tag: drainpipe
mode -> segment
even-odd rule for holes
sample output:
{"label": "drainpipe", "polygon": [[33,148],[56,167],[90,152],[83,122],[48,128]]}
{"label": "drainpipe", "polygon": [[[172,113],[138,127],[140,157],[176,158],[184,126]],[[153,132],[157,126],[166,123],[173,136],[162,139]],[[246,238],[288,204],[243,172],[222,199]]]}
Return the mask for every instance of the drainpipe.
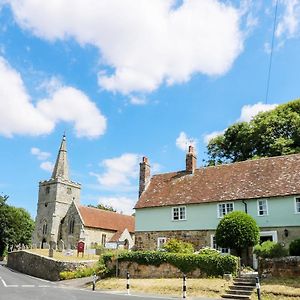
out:
{"label": "drainpipe", "polygon": [[242,202],[244,204],[245,208],[245,213],[247,214],[248,213],[247,204],[243,199]]}

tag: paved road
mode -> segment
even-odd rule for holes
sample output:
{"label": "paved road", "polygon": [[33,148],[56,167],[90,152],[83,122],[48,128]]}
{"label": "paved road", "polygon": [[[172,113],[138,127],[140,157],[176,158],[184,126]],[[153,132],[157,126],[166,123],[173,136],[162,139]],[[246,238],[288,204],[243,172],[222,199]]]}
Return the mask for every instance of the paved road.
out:
{"label": "paved road", "polygon": [[[93,291],[89,289],[84,289],[67,286],[59,282],[51,282],[36,278],[16,272],[5,267],[4,265],[0,264],[0,300],[74,300],[137,300],[142,299],[153,300],[162,299],[166,300],[173,299],[180,299],[175,297],[165,297],[141,295],[130,295],[118,293],[112,293],[97,291]],[[210,299],[200,298],[203,300],[212,300],[210,297]]]}

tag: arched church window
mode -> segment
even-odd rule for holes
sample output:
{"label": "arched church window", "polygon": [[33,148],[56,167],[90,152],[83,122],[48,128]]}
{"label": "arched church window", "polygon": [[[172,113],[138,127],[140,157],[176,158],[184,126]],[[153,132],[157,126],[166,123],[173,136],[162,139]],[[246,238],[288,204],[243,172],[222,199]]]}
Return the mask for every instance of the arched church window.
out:
{"label": "arched church window", "polygon": [[46,235],[47,233],[47,223],[45,220],[43,224],[42,231],[43,235]]}
{"label": "arched church window", "polygon": [[74,232],[75,220],[73,216],[69,221],[69,234],[73,234]]}

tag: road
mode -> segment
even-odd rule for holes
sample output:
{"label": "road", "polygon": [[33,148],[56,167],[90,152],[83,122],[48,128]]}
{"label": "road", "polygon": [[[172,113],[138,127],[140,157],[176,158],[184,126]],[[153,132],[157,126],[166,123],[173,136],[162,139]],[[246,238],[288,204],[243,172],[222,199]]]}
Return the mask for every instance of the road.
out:
{"label": "road", "polygon": [[9,269],[1,264],[0,267],[0,299],[3,300],[55,300],[102,300],[122,300],[129,299],[127,300],[136,299],[134,300],[143,299],[153,300],[162,299],[176,299],[174,298],[138,296],[132,296],[125,294],[114,294],[97,291],[93,291],[90,289],[81,289],[63,285],[61,282],[51,282],[29,276]]}
{"label": "road", "polygon": [[[9,269],[4,265],[0,263],[0,300],[74,300],[138,300],[143,299],[152,300],[163,299],[161,300],[180,299],[175,297],[148,296],[146,295],[128,295],[126,294],[96,291],[89,289],[76,288],[67,286],[60,282],[53,282],[47,281],[26,275]],[[203,300],[207,300],[209,299],[201,298]]]}

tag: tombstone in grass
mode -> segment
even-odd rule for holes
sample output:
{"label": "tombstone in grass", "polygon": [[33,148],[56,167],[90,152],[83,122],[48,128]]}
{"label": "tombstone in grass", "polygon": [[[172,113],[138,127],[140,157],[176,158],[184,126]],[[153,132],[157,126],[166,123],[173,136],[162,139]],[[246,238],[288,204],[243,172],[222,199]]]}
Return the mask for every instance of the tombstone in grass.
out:
{"label": "tombstone in grass", "polygon": [[64,241],[61,239],[58,243],[58,250],[59,252],[63,252],[65,249],[64,245]]}
{"label": "tombstone in grass", "polygon": [[85,243],[83,241],[79,241],[77,245],[77,258],[79,255],[79,253],[82,253],[82,258],[84,254]]}

